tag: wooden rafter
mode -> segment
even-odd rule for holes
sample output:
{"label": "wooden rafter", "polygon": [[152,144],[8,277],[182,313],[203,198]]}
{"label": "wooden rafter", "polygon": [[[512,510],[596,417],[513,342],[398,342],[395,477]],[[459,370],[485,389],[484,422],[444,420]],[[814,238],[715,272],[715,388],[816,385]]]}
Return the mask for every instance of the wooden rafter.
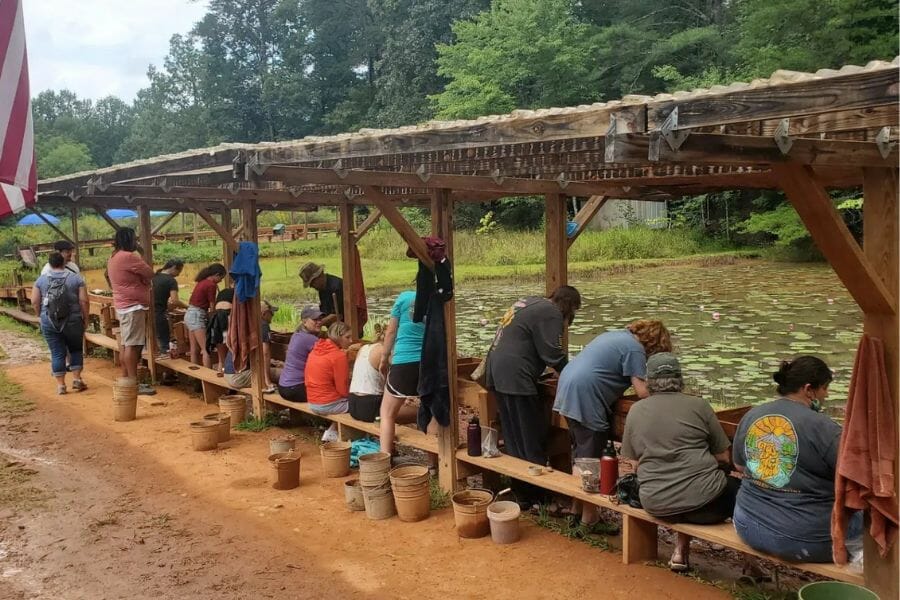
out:
{"label": "wooden rafter", "polygon": [[575,241],[587,227],[597,213],[608,200],[608,196],[591,196],[588,201],[578,212],[574,218],[574,222],[578,225],[573,235],[568,237],[567,242],[567,249],[571,247]]}
{"label": "wooden rafter", "polygon": [[54,224],[41,212],[35,208],[30,206],[25,209],[29,212],[37,216],[63,239],[72,242],[72,240],[69,235],[68,235],[61,230]]}
{"label": "wooden rafter", "polygon": [[373,226],[375,226],[382,216],[381,210],[376,208],[370,212],[370,213],[362,223],[357,227],[353,233],[356,243],[358,243]]}
{"label": "wooden rafter", "polygon": [[159,224],[152,230],[152,234],[155,235],[159,232],[174,219],[177,215],[181,213],[181,211],[172,211],[169,215],[165,217],[163,221]]}
{"label": "wooden rafter", "polygon": [[433,261],[428,255],[425,243],[399,211],[391,200],[375,187],[365,186],[365,193],[379,209],[385,218],[394,228],[413,251],[419,260],[429,268],[433,268]]}
{"label": "wooden rafter", "polygon": [[232,252],[237,252],[238,247],[231,231],[226,231],[202,205],[194,201],[186,200],[185,203],[209,225],[220,237]]}
{"label": "wooden rafter", "polygon": [[815,179],[812,170],[807,166],[790,164],[772,166],[785,193],[806,226],[817,246],[826,258],[857,303],[868,314],[896,314],[896,301],[870,263],[846,226],[826,190]]}

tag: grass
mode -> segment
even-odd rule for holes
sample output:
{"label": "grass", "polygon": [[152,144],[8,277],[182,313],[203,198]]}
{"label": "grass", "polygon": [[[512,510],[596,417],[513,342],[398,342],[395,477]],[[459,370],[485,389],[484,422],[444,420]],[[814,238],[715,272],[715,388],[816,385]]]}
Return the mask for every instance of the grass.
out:
{"label": "grass", "polygon": [[570,539],[577,540],[587,544],[592,547],[600,549],[605,551],[609,549],[609,543],[605,535],[601,534],[590,533],[584,528],[577,524],[573,524],[567,519],[555,518],[549,515],[549,511],[546,505],[541,505],[538,514],[530,516],[531,520],[539,526]]}
{"label": "grass", "polygon": [[280,421],[280,416],[275,413],[268,413],[261,419],[257,417],[252,417],[236,425],[235,428],[242,431],[260,432],[272,427],[279,425]]}
{"label": "grass", "polygon": [[32,411],[35,407],[34,403],[30,400],[24,397],[22,388],[19,384],[12,382],[4,371],[0,370],[0,416],[13,418],[22,416]]}
{"label": "grass", "polygon": [[429,481],[430,503],[431,510],[438,510],[446,508],[451,505],[451,493],[443,490],[440,486],[436,478],[432,477]]}

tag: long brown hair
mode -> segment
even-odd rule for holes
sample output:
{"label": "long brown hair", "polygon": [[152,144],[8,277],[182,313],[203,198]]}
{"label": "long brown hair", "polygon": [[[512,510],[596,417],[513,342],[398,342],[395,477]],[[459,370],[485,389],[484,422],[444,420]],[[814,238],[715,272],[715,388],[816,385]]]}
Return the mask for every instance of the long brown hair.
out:
{"label": "long brown hair", "polygon": [[547,298],[556,305],[562,313],[567,324],[571,325],[574,319],[575,313],[581,306],[581,296],[577,289],[572,286],[566,285],[561,285]]}
{"label": "long brown hair", "polygon": [[648,356],[661,352],[672,352],[672,345],[670,333],[661,320],[641,319],[632,322],[625,328],[636,336],[643,347]]}

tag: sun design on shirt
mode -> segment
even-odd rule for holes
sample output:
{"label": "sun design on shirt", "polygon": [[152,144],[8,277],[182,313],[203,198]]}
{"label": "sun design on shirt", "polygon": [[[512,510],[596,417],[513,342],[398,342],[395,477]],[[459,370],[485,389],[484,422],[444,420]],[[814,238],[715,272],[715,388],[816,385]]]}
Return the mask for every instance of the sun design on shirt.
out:
{"label": "sun design on shirt", "polygon": [[774,488],[783,488],[788,484],[797,464],[799,449],[796,432],[792,423],[788,418],[781,415],[767,415],[754,421],[748,429],[745,441],[746,467],[754,479]]}

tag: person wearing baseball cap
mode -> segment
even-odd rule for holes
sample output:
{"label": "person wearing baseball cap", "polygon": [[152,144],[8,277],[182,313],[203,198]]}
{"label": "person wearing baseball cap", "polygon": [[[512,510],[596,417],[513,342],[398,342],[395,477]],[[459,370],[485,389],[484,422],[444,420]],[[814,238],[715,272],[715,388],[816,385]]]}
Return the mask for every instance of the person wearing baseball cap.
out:
{"label": "person wearing baseball cap", "polygon": [[[653,516],[667,521],[703,525],[723,522],[732,516],[740,483],[738,479],[728,476],[723,468],[730,465],[730,442],[708,400],[683,393],[683,377],[678,359],[670,351],[650,355],[646,365],[647,387],[651,395],[632,406],[627,415],[621,453],[636,471],[640,486],[640,499],[644,509]],[[678,572],[689,570],[690,535],[679,533],[669,564],[670,569]]]}
{"label": "person wearing baseball cap", "polygon": [[344,288],[342,279],[334,275],[326,274],[324,265],[308,262],[301,267],[298,274],[302,281],[304,288],[312,288],[318,291],[319,299],[319,310],[325,314],[323,325],[327,326],[332,322],[341,319],[344,303]]}
{"label": "person wearing baseball cap", "polygon": [[292,336],[286,352],[284,367],[278,381],[278,391],[284,399],[297,402],[307,402],[307,397],[305,383],[305,368],[309,355],[319,338],[325,316],[324,312],[314,305],[307,305],[301,311],[301,323],[297,330]]}
{"label": "person wearing baseball cap", "polygon": [[[77,264],[73,260],[75,245],[71,242],[67,240],[60,240],[54,243],[54,251],[59,253],[63,256],[65,263],[65,269],[70,272],[75,274],[79,274],[80,270]],[[40,275],[49,275],[51,268],[48,260],[42,268]]]}

